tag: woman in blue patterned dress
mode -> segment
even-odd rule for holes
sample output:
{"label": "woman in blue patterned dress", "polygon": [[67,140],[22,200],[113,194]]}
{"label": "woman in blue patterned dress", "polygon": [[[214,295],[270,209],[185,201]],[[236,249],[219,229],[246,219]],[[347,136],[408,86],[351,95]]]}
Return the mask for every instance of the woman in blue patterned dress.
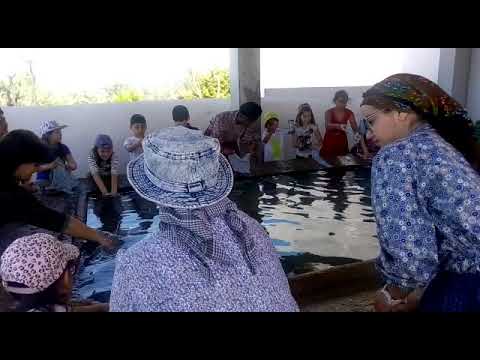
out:
{"label": "woman in blue patterned dress", "polygon": [[375,85],[365,93],[361,109],[373,131],[377,142],[382,147],[374,160],[372,170],[372,200],[375,211],[380,249],[380,255],[377,260],[377,267],[387,284],[376,296],[375,305],[376,311],[480,311],[480,178],[470,165],[475,161],[473,124],[463,107],[434,83],[420,76],[407,74],[396,74]]}

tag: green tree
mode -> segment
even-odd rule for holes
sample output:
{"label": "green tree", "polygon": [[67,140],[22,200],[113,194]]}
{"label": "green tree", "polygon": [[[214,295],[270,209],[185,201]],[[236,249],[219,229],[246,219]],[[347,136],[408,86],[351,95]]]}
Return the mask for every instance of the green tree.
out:
{"label": "green tree", "polygon": [[141,101],[145,99],[144,92],[135,89],[125,84],[115,84],[105,90],[107,95],[106,97],[108,102],[121,103],[125,103]]}
{"label": "green tree", "polygon": [[195,99],[214,98],[221,99],[230,97],[230,80],[229,71],[225,69],[213,69],[206,73],[200,74],[193,71],[190,71],[182,87],[175,92],[176,98],[188,100]]}
{"label": "green tree", "polygon": [[33,89],[34,85],[34,81],[29,73],[23,73],[19,74],[13,73],[15,74],[8,75],[6,80],[0,81],[0,101],[2,105],[13,106],[26,106],[33,105],[32,96],[35,92]]}

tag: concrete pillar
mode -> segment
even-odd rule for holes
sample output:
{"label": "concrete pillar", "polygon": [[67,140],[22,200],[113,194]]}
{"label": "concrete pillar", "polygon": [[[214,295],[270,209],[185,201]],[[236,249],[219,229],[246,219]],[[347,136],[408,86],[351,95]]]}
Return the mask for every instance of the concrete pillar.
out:
{"label": "concrete pillar", "polygon": [[[241,104],[251,101],[261,105],[260,76],[260,48],[230,48],[230,68],[231,90],[231,110],[237,110]],[[258,165],[263,163],[263,143],[259,142],[257,157],[259,161]],[[261,122],[260,119],[257,123],[259,137],[261,134]],[[247,149],[240,149],[246,153]]]}
{"label": "concrete pillar", "polygon": [[253,101],[259,104],[261,100],[260,83],[260,48],[230,48],[230,66],[231,88],[231,105],[232,109],[237,109],[243,102]]}
{"label": "concrete pillar", "polygon": [[467,109],[473,121],[480,121],[480,48],[473,48],[472,51],[471,63],[469,85],[469,89],[467,101]]}
{"label": "concrete pillar", "polygon": [[469,86],[470,68],[472,49],[470,48],[441,48],[440,51],[439,67],[438,84],[458,101],[462,104],[466,106]]}

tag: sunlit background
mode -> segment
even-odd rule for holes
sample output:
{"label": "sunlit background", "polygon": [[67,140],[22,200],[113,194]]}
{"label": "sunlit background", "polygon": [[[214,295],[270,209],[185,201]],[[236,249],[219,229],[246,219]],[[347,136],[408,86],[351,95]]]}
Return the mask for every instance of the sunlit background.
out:
{"label": "sunlit background", "polygon": [[[133,88],[155,90],[167,90],[180,86],[186,78],[190,69],[201,74],[216,68],[229,70],[231,51],[227,48],[133,48],[59,48],[0,48],[0,81],[7,79],[9,75],[29,72],[31,63],[37,86],[53,94],[59,96],[74,92],[95,92],[116,84],[127,84]],[[261,89],[263,94],[265,88],[360,86],[370,85],[393,73],[412,70],[437,81],[439,49],[376,48],[261,48]]]}

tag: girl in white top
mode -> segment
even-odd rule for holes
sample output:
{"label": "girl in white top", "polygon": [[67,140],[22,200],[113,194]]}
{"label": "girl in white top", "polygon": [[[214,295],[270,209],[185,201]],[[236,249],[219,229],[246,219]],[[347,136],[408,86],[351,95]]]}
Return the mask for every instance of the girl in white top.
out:
{"label": "girl in white top", "polygon": [[316,125],[312,109],[308,103],[304,103],[299,106],[295,124],[295,145],[297,158],[307,158],[318,157],[313,155],[315,155],[319,152],[322,145],[322,136],[317,125]]}

